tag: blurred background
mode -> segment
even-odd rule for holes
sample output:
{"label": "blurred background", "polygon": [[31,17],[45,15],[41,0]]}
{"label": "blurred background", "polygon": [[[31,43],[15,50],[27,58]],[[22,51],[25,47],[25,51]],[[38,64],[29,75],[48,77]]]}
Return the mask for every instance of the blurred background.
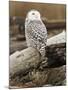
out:
{"label": "blurred background", "polygon": [[61,32],[66,29],[66,5],[62,4],[56,4],[40,3],[25,2],[13,1],[9,1],[9,26],[10,42],[10,54],[11,54],[16,51],[19,50],[21,50],[27,47],[26,41],[25,38],[25,26],[24,24],[27,12],[32,9],[36,9],[37,10],[41,13],[41,17],[43,21],[46,26],[48,33],[48,38],[49,38]]}
{"label": "blurred background", "polygon": [[9,10],[10,8],[9,13],[11,17],[14,16],[21,17],[25,18],[26,15],[29,10],[34,9],[39,10],[42,16],[48,18],[46,19],[53,20],[51,19],[55,20],[59,19],[57,20],[61,19],[65,19],[65,14],[66,10],[64,9],[66,9],[66,5],[60,4],[54,4],[40,3],[36,3],[24,2],[14,1],[10,1],[9,4]]}

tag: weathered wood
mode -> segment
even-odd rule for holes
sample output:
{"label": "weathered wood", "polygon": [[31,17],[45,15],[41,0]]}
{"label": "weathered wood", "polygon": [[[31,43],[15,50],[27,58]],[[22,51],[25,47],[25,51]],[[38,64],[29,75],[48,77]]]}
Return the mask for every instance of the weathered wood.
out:
{"label": "weathered wood", "polygon": [[66,32],[65,31],[61,31],[63,32],[59,34],[52,37],[48,39],[47,40],[47,46],[55,44],[64,43],[66,42]]}
{"label": "weathered wood", "polygon": [[[24,49],[26,50],[18,51],[10,56],[10,73],[13,74],[17,72],[22,71],[23,73],[27,73],[25,72],[33,68],[38,67],[39,63],[41,62],[40,59],[40,55],[36,49],[29,47],[31,48]],[[66,63],[65,59],[66,61],[65,56],[65,51],[66,53],[65,46],[66,46],[63,42],[63,44],[54,45],[48,46],[46,48],[46,56],[48,59],[46,63],[43,64],[45,65],[41,64],[41,66],[47,67],[46,66],[45,64],[48,63],[49,64],[48,67],[50,66],[54,66],[55,67],[58,63],[58,66],[65,64]],[[44,61],[41,63],[46,62]]]}
{"label": "weathered wood", "polygon": [[46,26],[48,30],[55,29],[63,28],[61,29],[66,28],[66,21],[62,20],[58,21],[60,20],[56,21],[52,21],[46,20],[48,21],[44,20],[43,21]]}
{"label": "weathered wood", "polygon": [[13,75],[13,74],[18,72],[21,71],[24,73],[28,72],[29,69],[36,68],[37,66],[40,62],[40,55],[37,50],[31,47],[24,50],[20,51],[18,51],[10,56],[10,74]]}
{"label": "weathered wood", "polygon": [[[19,71],[22,70],[23,72],[28,71],[26,70],[27,69],[31,68],[31,67],[37,67],[40,62],[40,55],[39,52],[36,49],[30,47],[30,48],[25,49],[21,51],[18,51],[10,56],[10,72],[12,74],[12,73],[15,73]],[[48,50],[47,50],[47,56],[52,54],[54,55],[53,53],[55,53],[55,57],[57,55],[56,52],[62,51],[61,50],[58,50],[56,51],[55,47],[56,47],[56,44],[58,44],[58,40],[56,40],[60,38],[60,43],[62,43],[63,42],[64,43],[65,42],[65,39],[64,38],[65,38],[65,33],[63,32],[60,34],[55,36],[49,39],[48,40],[47,44],[48,46],[53,44],[53,46],[51,46],[48,48]],[[50,53],[50,50],[52,51],[52,53]],[[65,44],[64,44],[64,47],[65,47]],[[57,38],[55,39],[55,37]],[[60,44],[58,46],[60,46]],[[47,58],[49,58],[48,56]],[[48,52],[49,49],[49,52]],[[62,52],[64,53],[63,51]],[[52,49],[54,49],[52,50]],[[55,39],[55,40],[54,39]],[[55,45],[54,44],[55,44]],[[62,45],[62,44],[61,45]],[[62,47],[61,47],[62,48]],[[56,51],[56,52],[55,51]],[[62,55],[62,54],[61,55]]]}
{"label": "weathered wood", "polygon": [[48,86],[57,86],[61,85],[59,86],[66,85],[66,79],[65,81],[66,77],[66,67],[64,64],[63,66],[55,68],[46,68],[42,70],[38,70],[38,69],[30,71],[28,74],[23,75],[21,71],[18,75],[14,75],[16,76],[14,77],[10,80],[10,88],[13,88],[14,90],[14,86],[16,88],[25,88],[34,87],[38,87],[43,86],[41,87]]}
{"label": "weathered wood", "polygon": [[[46,57],[47,57],[47,62],[45,63],[45,61],[42,61],[40,66],[45,68],[46,67],[52,68],[52,67],[55,68],[55,67],[58,67],[66,64],[66,44],[65,43],[55,44],[54,45],[51,45],[46,47]],[[47,64],[46,64],[47,63]]]}
{"label": "weathered wood", "polygon": [[[13,82],[9,84],[12,85],[14,85],[14,82],[25,84],[25,83],[30,82],[32,81],[34,86],[32,87],[36,86],[40,86],[46,84],[50,84],[46,82],[50,82],[50,83],[52,82],[48,81],[49,76],[51,72],[53,72],[53,74],[56,67],[58,72],[61,72],[61,68],[60,71],[58,68],[60,68],[59,66],[65,65],[66,63],[66,58],[65,60],[66,54],[66,49],[65,51],[66,46],[65,43],[65,39],[62,38],[65,37],[65,33],[63,36],[64,31],[63,33],[58,35],[59,38],[64,40],[60,40],[60,43],[57,43],[55,37],[54,37],[47,42],[49,43],[48,46],[46,48],[46,55],[47,59],[44,61],[40,61],[40,56],[39,52],[35,49],[31,47],[20,51],[15,52],[15,53],[10,56],[10,82]],[[64,72],[63,77],[64,77],[63,80],[65,79],[65,74],[63,69],[63,74]],[[60,74],[62,77],[61,73]],[[53,40],[55,39],[55,41]],[[50,80],[52,80],[51,78]],[[41,83],[40,81],[41,79]],[[53,42],[54,41],[54,44]],[[52,68],[54,69],[51,69]]]}

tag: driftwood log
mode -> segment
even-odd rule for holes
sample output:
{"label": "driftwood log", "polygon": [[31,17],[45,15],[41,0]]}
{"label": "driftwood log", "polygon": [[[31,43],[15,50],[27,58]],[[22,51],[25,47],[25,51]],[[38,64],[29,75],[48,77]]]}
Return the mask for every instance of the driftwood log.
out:
{"label": "driftwood log", "polygon": [[58,35],[59,39],[60,37],[60,42],[57,42],[57,38],[56,38],[57,36],[55,36],[49,40],[48,39],[46,50],[46,59],[45,61],[41,61],[40,59],[40,55],[38,51],[35,49],[31,47],[20,51],[15,52],[15,53],[10,56],[10,86],[26,87],[44,86],[47,86],[48,84],[53,85],[64,85],[65,77],[66,79],[65,73],[66,57],[66,52],[65,48],[66,50],[65,40],[66,42],[65,37],[65,32],[62,32],[62,33]]}
{"label": "driftwood log", "polygon": [[58,21],[60,20],[56,21],[44,20],[43,21],[49,31],[49,29],[52,30],[50,29],[54,30],[53,29],[66,28],[66,21],[62,20]]}

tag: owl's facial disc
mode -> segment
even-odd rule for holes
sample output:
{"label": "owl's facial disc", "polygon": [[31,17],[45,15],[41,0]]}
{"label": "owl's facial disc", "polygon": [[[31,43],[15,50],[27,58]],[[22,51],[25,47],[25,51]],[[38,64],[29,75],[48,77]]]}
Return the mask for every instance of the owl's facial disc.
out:
{"label": "owl's facial disc", "polygon": [[27,17],[28,19],[33,20],[40,20],[41,18],[40,17],[40,13],[39,12],[35,10],[30,10],[32,11],[28,12]]}

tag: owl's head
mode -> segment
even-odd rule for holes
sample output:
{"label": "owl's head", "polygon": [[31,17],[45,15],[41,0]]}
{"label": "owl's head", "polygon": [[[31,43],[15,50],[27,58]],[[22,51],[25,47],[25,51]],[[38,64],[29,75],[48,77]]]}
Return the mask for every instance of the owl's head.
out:
{"label": "owl's head", "polygon": [[30,10],[32,11],[29,11],[26,17],[27,19],[32,20],[40,20],[41,18],[40,19],[40,15],[39,11],[35,10]]}

